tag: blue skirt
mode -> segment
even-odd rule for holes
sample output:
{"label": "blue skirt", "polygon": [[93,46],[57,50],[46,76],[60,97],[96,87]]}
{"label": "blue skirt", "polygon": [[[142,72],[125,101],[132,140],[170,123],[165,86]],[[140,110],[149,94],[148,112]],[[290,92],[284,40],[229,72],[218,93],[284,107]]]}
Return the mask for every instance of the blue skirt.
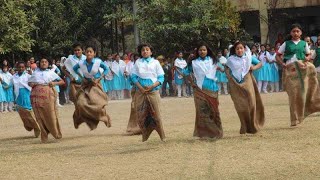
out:
{"label": "blue skirt", "polygon": [[58,93],[60,93],[60,88],[58,84],[57,86],[56,84],[55,89],[57,92]]}
{"label": "blue skirt", "polygon": [[104,92],[108,92],[108,89],[106,84],[106,80],[104,78],[100,80],[100,83]]}
{"label": "blue skirt", "polygon": [[0,102],[5,102],[6,100],[6,98],[4,90],[2,85],[1,84],[0,82]]}
{"label": "blue skirt", "polygon": [[31,91],[27,90],[29,89],[24,88],[20,88],[19,90],[19,94],[16,100],[16,104],[20,107],[25,109],[30,110],[32,109],[30,95],[31,95]]}
{"label": "blue skirt", "polygon": [[227,77],[225,72],[222,72],[218,71],[216,72],[217,82],[220,83],[227,83],[228,81]]}
{"label": "blue skirt", "polygon": [[125,78],[125,89],[127,90],[131,90],[132,88],[131,81],[129,77]]}
{"label": "blue skirt", "polygon": [[14,97],[13,86],[10,87],[6,89],[4,89],[4,92],[6,100],[4,101],[9,102],[14,102]]}
{"label": "blue skirt", "polygon": [[254,71],[254,74],[253,72],[255,79],[256,77],[256,81],[270,81],[270,65],[269,63],[265,63],[260,69]]}
{"label": "blue skirt", "polygon": [[109,92],[114,90],[113,83],[113,79],[111,80],[105,80],[105,85]]}
{"label": "blue skirt", "polygon": [[123,75],[119,74],[119,76],[118,76],[115,74],[113,78],[113,90],[123,90],[125,85],[125,79]]}
{"label": "blue skirt", "polygon": [[[175,84],[178,85],[182,85],[184,83],[184,79],[182,78],[180,79],[178,78],[179,74],[176,70],[175,73],[175,77],[174,75]],[[178,68],[181,73],[185,74],[185,70]]]}
{"label": "blue skirt", "polygon": [[280,81],[279,74],[278,70],[276,66],[278,66],[274,63],[270,64],[270,82],[278,82]]}

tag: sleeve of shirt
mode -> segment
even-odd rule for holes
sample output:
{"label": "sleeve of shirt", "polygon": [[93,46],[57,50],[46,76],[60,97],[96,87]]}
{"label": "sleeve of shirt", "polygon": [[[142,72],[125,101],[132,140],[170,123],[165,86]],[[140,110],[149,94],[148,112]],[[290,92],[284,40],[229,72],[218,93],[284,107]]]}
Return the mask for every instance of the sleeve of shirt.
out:
{"label": "sleeve of shirt", "polygon": [[55,71],[55,73],[59,75],[60,73],[61,75],[61,72],[59,68],[56,68]]}
{"label": "sleeve of shirt", "polygon": [[177,59],[175,59],[174,63],[174,67],[178,66],[177,65]]}
{"label": "sleeve of shirt", "polygon": [[306,42],[305,50],[306,54],[310,54],[311,52],[311,51],[307,43]]}
{"label": "sleeve of shirt", "polygon": [[260,62],[256,57],[252,57],[252,64],[255,65],[259,64]]}
{"label": "sleeve of shirt", "polygon": [[163,69],[158,61],[156,68],[157,77],[157,81],[161,84],[163,84],[164,80],[164,73]]}
{"label": "sleeve of shirt", "polygon": [[137,68],[137,63],[135,63],[132,69],[131,79],[134,84],[136,84],[138,81],[139,77],[137,75],[138,69],[137,71],[138,66]]}
{"label": "sleeve of shirt", "polygon": [[77,72],[79,71],[77,70],[81,67],[80,66],[78,62],[73,68],[74,71]]}
{"label": "sleeve of shirt", "polygon": [[108,66],[104,63],[102,61],[100,64],[100,69],[101,67],[104,71],[103,74],[106,75],[108,74],[109,70]]}
{"label": "sleeve of shirt", "polygon": [[279,48],[277,53],[280,54],[284,54],[286,47],[286,43],[285,42],[279,47],[281,48]]}
{"label": "sleeve of shirt", "polygon": [[159,85],[163,84],[164,80],[164,75],[160,75],[157,77],[157,81],[161,84]]}

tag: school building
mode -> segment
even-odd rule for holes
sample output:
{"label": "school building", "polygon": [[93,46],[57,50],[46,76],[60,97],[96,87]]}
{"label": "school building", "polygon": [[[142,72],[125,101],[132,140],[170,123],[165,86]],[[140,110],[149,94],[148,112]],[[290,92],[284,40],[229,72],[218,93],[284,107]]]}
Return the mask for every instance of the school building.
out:
{"label": "school building", "polygon": [[253,38],[254,42],[260,42],[264,43],[269,42],[273,43],[277,39],[277,35],[280,33],[285,36],[290,30],[291,24],[295,23],[299,23],[303,27],[304,33],[310,36],[317,36],[320,32],[320,0],[230,0],[231,3],[236,6],[239,11],[241,15],[242,22],[242,26]]}

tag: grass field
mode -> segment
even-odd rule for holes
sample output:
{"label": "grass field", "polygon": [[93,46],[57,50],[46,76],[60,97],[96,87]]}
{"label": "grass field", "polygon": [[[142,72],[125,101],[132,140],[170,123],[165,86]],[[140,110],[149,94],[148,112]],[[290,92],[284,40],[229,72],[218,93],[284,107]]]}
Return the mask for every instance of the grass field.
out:
{"label": "grass field", "polygon": [[90,131],[83,123],[78,130],[74,129],[72,120],[73,106],[69,105],[60,110],[60,124],[62,128],[63,138],[55,141],[50,135],[49,144],[41,144],[40,139],[32,138],[33,133],[25,131],[17,113],[0,114],[0,169],[1,179],[151,179],[306,179],[320,179],[320,114],[314,114],[307,118],[302,125],[295,128],[290,128],[289,109],[286,93],[262,94],[263,101],[265,106],[266,122],[264,129],[256,135],[239,135],[240,124],[230,96],[220,96],[220,109],[224,132],[224,138],[219,140],[201,140],[193,137],[195,110],[192,98],[171,98],[163,99],[161,103],[163,121],[166,134],[166,142],[161,142],[155,131],[146,143],[141,143],[141,136],[124,136],[130,111],[130,101],[111,101],[108,108],[112,119],[112,127],[108,129],[102,122],[96,130]]}

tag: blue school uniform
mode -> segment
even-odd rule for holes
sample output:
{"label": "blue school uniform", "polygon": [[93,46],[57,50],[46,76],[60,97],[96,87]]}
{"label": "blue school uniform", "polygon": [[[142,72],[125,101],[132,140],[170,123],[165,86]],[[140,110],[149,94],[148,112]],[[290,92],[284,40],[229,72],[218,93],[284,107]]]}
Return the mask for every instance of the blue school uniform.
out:
{"label": "blue school uniform", "polygon": [[[261,71],[262,73],[261,69],[263,68],[258,68],[260,69],[257,69],[253,71],[253,75],[258,83],[258,81],[262,81],[263,77],[262,79],[262,75]],[[261,62],[257,59],[259,58],[255,55],[252,55],[252,60],[256,62]]]}
{"label": "blue school uniform", "polygon": [[269,71],[270,77],[270,82],[275,83],[275,82],[279,82],[280,81],[278,69],[277,63],[275,61],[275,56],[276,54],[273,55],[269,54],[268,58],[273,60],[273,63],[269,64],[270,66],[270,73]]}
{"label": "blue school uniform", "polygon": [[[60,76],[61,72],[59,69],[59,68],[56,67],[56,69],[54,71],[56,74]],[[55,89],[57,92],[58,93],[60,93],[60,88],[58,84],[57,86],[56,84]]]}
{"label": "blue school uniform", "polygon": [[90,62],[92,63],[88,63],[87,60],[83,60],[81,61],[73,67],[73,69],[76,73],[81,68],[82,71],[85,79],[89,81],[92,81],[92,77],[94,79],[99,79],[102,75],[99,70],[99,68],[102,68],[103,70],[103,74],[105,75],[108,73],[109,69],[99,58],[95,58]]}
{"label": "blue school uniform", "polygon": [[259,79],[261,79],[258,81],[270,81],[270,65],[265,58],[265,56],[266,58],[268,53],[266,50],[265,52],[261,52],[260,56],[259,54],[259,59],[262,63],[262,67],[259,69],[261,69],[259,75],[260,75]]}
{"label": "blue school uniform", "polygon": [[[114,90],[113,83],[113,76],[112,71],[107,72],[109,73],[105,76],[105,89],[106,89],[110,92]],[[112,61],[105,61],[104,63],[109,67],[109,71],[110,69],[112,66]]]}
{"label": "blue school uniform", "polygon": [[[6,100],[6,98],[5,93],[1,82],[0,84],[0,103],[7,101]],[[1,77],[1,76],[0,75],[0,77]]]}
{"label": "blue school uniform", "polygon": [[29,74],[25,72],[20,75],[17,73],[14,75],[13,80],[15,95],[15,102],[18,106],[18,108],[24,108],[22,109],[32,110],[31,99],[30,100],[31,92],[31,87],[28,86],[28,78],[32,75],[29,75]]}
{"label": "blue school uniform", "polygon": [[[12,81],[12,75],[8,72],[4,73],[3,71],[2,74],[2,86],[5,98],[4,102],[14,102],[13,86]],[[8,82],[6,82],[4,81],[5,75]]]}
{"label": "blue school uniform", "polygon": [[[134,66],[132,73],[132,81],[135,85],[138,81],[142,87],[145,87],[153,85],[155,82],[159,82],[160,83],[159,86],[156,87],[151,90],[154,91],[161,89],[161,85],[164,81],[164,72],[159,62],[153,58],[149,57],[150,58],[142,58],[137,60]],[[139,70],[143,68],[147,71],[141,71],[141,70]],[[147,67],[149,68],[144,68]]]}
{"label": "blue school uniform", "polygon": [[120,62],[114,61],[111,68],[114,73],[113,76],[113,90],[117,90],[117,91],[126,89],[125,88],[125,79],[124,74],[125,62],[121,60],[118,61]]}
{"label": "blue school uniform", "polygon": [[131,61],[127,63],[126,66],[127,77],[126,78],[125,89],[130,90],[133,88],[133,84],[131,76],[132,72],[132,69],[134,65],[134,63],[135,62]]}
{"label": "blue school uniform", "polygon": [[[175,84],[178,85],[182,85],[184,82],[184,78],[180,76],[180,73],[179,75],[178,71],[182,73],[184,75],[186,75],[188,73],[187,64],[185,60],[183,59],[181,59],[177,58],[174,63],[174,65],[177,70],[175,70],[174,76]],[[182,68],[183,67],[185,68]]]}
{"label": "blue school uniform", "polygon": [[[225,72],[217,71],[216,74],[217,78],[217,82],[220,83],[227,83],[228,81],[227,77]],[[224,66],[219,62],[216,64],[223,70],[224,70]]]}
{"label": "blue school uniform", "polygon": [[[235,55],[233,55],[229,57],[226,65],[230,68],[230,71],[233,78],[238,83],[242,83],[244,82],[244,78],[247,73],[249,73],[250,66],[252,65],[256,65],[261,62],[256,58],[252,58],[251,52],[246,52],[246,54],[241,57],[239,57]],[[235,72],[238,74],[234,74],[232,71],[232,69],[236,71],[239,70],[241,70],[241,72]],[[246,61],[244,65],[243,60],[245,60]],[[247,49],[249,49],[248,47]],[[244,70],[246,71],[243,71]]]}
{"label": "blue school uniform", "polygon": [[[220,89],[219,88],[215,79],[216,79],[216,73],[214,79],[210,76],[209,75],[211,74],[207,72],[200,72],[198,76],[197,74],[199,73],[196,71],[200,70],[199,71],[204,69],[206,68],[197,68],[197,64],[201,65],[202,61],[203,62],[203,66],[208,65],[212,65],[214,66],[211,68],[215,68],[217,67],[213,67],[218,65],[213,65],[212,57],[206,56],[207,57],[203,58],[200,57],[192,61],[192,70],[191,72],[191,68],[188,68],[187,75],[188,75],[192,72],[193,72],[195,76],[197,83],[197,85],[201,84],[201,82],[198,82],[200,78],[204,78],[202,83],[201,88],[207,90],[214,92],[216,92]],[[210,77],[208,79],[207,75],[208,76]],[[204,77],[200,77],[203,76],[204,74]],[[208,70],[209,72],[211,71],[209,70]],[[196,78],[199,77],[198,79]]]}

